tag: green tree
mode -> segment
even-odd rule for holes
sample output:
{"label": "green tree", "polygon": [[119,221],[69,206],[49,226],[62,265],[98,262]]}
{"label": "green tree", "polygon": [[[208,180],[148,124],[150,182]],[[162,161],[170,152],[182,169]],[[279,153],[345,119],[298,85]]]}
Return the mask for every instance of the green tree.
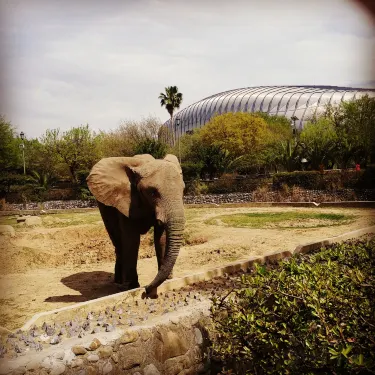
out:
{"label": "green tree", "polygon": [[143,140],[138,143],[137,144],[135,148],[135,154],[148,154],[152,155],[155,159],[160,159],[164,158],[167,153],[168,148],[166,144],[158,140],[148,138]]}
{"label": "green tree", "polygon": [[94,132],[90,130],[89,125],[82,125],[78,127],[74,127],[67,131],[61,134],[59,129],[47,130],[45,134],[42,138],[42,142],[44,146],[44,152],[49,152],[51,157],[50,161],[54,160],[52,156],[56,155],[58,159],[55,159],[57,163],[62,163],[68,168],[72,182],[78,184],[78,179],[77,172],[81,170],[86,170],[91,168],[93,164],[99,160],[101,156],[98,144],[100,139]]}
{"label": "green tree", "polygon": [[170,86],[165,88],[165,93],[160,93],[159,98],[162,108],[164,105],[166,109],[170,116],[170,119],[173,139],[172,140],[173,144],[175,143],[174,134],[173,119],[173,115],[175,110],[180,108],[180,106],[183,100],[183,94],[178,91],[178,87],[176,86]]}
{"label": "green tree", "polygon": [[320,118],[314,123],[307,123],[300,135],[300,139],[304,154],[307,159],[310,163],[311,168],[317,171],[322,163],[326,167],[332,166],[334,163],[336,147],[338,138],[333,124],[331,120],[326,118]]}
{"label": "green tree", "polygon": [[11,122],[6,120],[5,116],[0,116],[0,170],[4,171],[7,170],[15,170],[21,167],[22,163],[20,149],[19,150],[20,139],[17,139],[15,129]]}
{"label": "green tree", "polygon": [[244,155],[256,155],[264,146],[267,139],[268,130],[265,120],[254,114],[237,112],[239,113],[227,113],[213,117],[201,130],[200,135],[204,144],[218,146],[227,151],[235,158]]}

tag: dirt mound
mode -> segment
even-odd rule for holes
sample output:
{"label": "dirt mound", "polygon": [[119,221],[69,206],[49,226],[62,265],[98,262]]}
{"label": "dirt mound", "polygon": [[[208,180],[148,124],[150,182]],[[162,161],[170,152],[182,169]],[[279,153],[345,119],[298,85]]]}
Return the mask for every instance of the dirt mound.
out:
{"label": "dirt mound", "polygon": [[[71,266],[115,261],[114,248],[103,226],[97,225],[82,225],[71,227],[47,229],[40,228],[26,232],[18,232],[16,238],[11,239],[1,236],[0,241],[0,250],[1,274],[17,272],[24,272],[25,270],[39,268],[52,268],[62,266]],[[142,236],[139,258],[148,258],[155,255],[153,247],[151,245],[150,235]]]}

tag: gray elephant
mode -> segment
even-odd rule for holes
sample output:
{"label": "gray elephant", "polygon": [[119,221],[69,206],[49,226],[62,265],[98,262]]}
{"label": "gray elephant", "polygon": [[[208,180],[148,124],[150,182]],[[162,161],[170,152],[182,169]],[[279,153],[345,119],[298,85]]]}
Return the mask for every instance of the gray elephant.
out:
{"label": "gray elephant", "polygon": [[154,226],[154,240],[158,266],[158,272],[155,278],[146,288],[146,296],[153,297],[157,296],[157,287],[163,283],[171,274],[182,243],[185,220],[183,202],[183,194],[184,186],[181,167],[175,155],[167,155],[163,160],[155,159],[150,155],[145,154],[132,157],[111,157],[100,160],[92,169],[87,179],[88,187],[97,200],[100,212],[107,231],[115,248],[116,257],[115,270],[115,282],[121,285],[123,291],[139,287],[137,268],[138,253],[140,242],[140,235],[148,232]]}

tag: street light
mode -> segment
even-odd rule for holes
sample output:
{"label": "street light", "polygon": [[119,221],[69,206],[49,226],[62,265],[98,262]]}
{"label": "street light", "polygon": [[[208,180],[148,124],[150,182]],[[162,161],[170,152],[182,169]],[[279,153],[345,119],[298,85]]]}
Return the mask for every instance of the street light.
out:
{"label": "street light", "polygon": [[[179,156],[179,161],[181,165],[181,159],[180,144],[181,132],[180,130],[180,135],[178,139]],[[177,117],[175,123],[175,128],[176,130],[175,131],[177,137],[177,127],[179,127],[180,123],[180,119],[181,118]]]}
{"label": "street light", "polygon": [[21,145],[20,143],[20,147],[22,150],[23,160],[23,164],[24,174],[26,174],[25,161],[25,155],[24,150],[25,146],[23,142],[25,137],[24,131],[20,133],[20,137],[22,141]]}
{"label": "street light", "polygon": [[296,116],[293,116],[291,117],[293,130],[293,135],[296,135],[296,129],[297,131],[296,126],[296,121],[299,120]]}

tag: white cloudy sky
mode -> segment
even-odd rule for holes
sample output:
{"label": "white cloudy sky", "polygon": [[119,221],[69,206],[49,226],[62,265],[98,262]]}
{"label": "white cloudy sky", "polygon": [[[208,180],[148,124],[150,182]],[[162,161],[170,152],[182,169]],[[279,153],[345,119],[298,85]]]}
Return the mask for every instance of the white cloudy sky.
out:
{"label": "white cloudy sky", "polygon": [[369,87],[374,85],[373,76],[375,37],[374,25],[364,11],[347,0],[252,0],[97,0],[0,0],[0,41],[1,60],[0,89],[0,112],[29,137],[39,136],[48,128],[68,129],[73,126],[89,123],[93,129],[107,130],[118,126],[122,119],[138,119],[149,114],[155,115],[164,121],[168,118],[167,112],[159,106],[158,96],[165,86],[177,85],[184,96],[183,108],[207,96],[230,89],[256,85],[289,85],[293,84],[355,86]]}

